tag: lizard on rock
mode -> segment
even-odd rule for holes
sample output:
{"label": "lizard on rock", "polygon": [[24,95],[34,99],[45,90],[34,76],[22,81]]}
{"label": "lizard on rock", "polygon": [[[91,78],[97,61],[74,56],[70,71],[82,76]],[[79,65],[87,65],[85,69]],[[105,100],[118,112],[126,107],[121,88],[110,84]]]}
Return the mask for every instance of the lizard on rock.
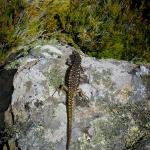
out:
{"label": "lizard on rock", "polygon": [[80,78],[81,70],[81,58],[80,54],[76,51],[73,51],[71,56],[70,54],[70,58],[71,62],[72,63],[68,64],[69,66],[66,72],[65,79],[65,85],[60,85],[59,90],[61,89],[65,91],[66,91],[67,98],[66,99],[67,118],[67,137],[66,150],[70,150],[69,149],[71,143],[72,127],[73,122],[74,118],[74,106],[75,104],[74,99],[77,93],[82,97],[84,96],[83,92],[79,89]]}
{"label": "lizard on rock", "polygon": [[74,117],[74,98],[76,94],[79,90],[80,77],[81,67],[81,58],[78,52],[74,51],[73,52],[71,56],[70,54],[71,63],[67,70],[65,80],[65,84],[67,87],[67,92],[66,90],[67,98],[67,137],[66,150],[69,150],[70,143],[71,141],[72,125]]}

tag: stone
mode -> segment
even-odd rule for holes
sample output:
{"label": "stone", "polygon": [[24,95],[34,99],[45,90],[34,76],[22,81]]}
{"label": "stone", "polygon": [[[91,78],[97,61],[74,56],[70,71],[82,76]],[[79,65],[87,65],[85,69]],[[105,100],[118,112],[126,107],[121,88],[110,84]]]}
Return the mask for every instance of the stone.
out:
{"label": "stone", "polygon": [[[138,146],[138,142],[146,141],[143,147],[148,147],[149,139],[150,136],[148,132],[150,128],[150,104],[149,100],[150,96],[148,80],[150,80],[149,72],[149,68],[145,67],[144,65],[140,67],[137,65],[124,61],[120,61],[111,59],[103,60],[105,59],[100,60],[87,56],[80,52],[82,59],[82,64],[83,70],[80,87],[88,98],[88,100],[83,100],[77,95],[76,100],[75,113],[75,117],[73,125],[72,134],[71,150],[121,150]],[[66,61],[69,56],[72,52],[73,48],[69,46],[59,44],[54,46],[46,45],[36,47],[30,51],[29,55],[18,60],[20,65],[14,77],[14,90],[11,104],[14,117],[14,126],[15,130],[14,137],[17,141],[18,147],[22,150],[65,150],[66,140],[66,126],[67,122],[66,113],[66,95],[64,91],[60,91],[60,96],[57,92],[53,95],[57,87],[64,82],[65,73],[67,68]],[[38,54],[35,52],[38,47]]]}

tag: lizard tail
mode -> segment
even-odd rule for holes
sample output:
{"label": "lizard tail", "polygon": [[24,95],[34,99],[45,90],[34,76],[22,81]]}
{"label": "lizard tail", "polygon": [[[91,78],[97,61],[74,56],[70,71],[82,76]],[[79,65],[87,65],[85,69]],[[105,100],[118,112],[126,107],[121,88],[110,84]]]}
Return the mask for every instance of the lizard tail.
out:
{"label": "lizard tail", "polygon": [[69,150],[71,142],[72,130],[73,117],[74,107],[74,101],[72,100],[72,96],[70,93],[71,96],[68,98],[71,98],[69,102],[68,100],[67,109],[67,137],[66,150]]}
{"label": "lizard tail", "polygon": [[69,118],[67,125],[67,137],[66,150],[69,150],[71,141],[72,127],[72,123],[70,119]]}

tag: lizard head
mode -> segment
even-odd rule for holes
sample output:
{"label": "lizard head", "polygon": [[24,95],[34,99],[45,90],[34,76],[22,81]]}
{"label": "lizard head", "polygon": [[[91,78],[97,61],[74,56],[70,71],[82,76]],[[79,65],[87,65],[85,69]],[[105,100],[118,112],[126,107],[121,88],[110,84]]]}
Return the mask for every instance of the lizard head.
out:
{"label": "lizard head", "polygon": [[73,51],[71,56],[70,54],[71,63],[74,64],[80,65],[81,63],[81,58],[80,54],[76,51]]}

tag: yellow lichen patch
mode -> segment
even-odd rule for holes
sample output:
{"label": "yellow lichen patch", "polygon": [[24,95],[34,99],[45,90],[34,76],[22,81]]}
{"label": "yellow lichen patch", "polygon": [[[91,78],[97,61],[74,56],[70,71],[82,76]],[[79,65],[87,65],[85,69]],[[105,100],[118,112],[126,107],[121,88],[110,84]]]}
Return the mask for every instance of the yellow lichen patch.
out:
{"label": "yellow lichen patch", "polygon": [[127,84],[129,85],[124,85],[121,89],[116,92],[115,91],[116,98],[120,99],[118,100],[124,103],[126,103],[128,101],[130,92],[132,91],[132,89],[131,85]]}
{"label": "yellow lichen patch", "polygon": [[125,137],[126,148],[127,147],[129,147],[129,144],[131,148],[140,138],[141,137],[144,135],[144,132],[140,131],[141,130],[137,127],[139,126],[135,126],[131,127],[128,131],[128,133]]}

